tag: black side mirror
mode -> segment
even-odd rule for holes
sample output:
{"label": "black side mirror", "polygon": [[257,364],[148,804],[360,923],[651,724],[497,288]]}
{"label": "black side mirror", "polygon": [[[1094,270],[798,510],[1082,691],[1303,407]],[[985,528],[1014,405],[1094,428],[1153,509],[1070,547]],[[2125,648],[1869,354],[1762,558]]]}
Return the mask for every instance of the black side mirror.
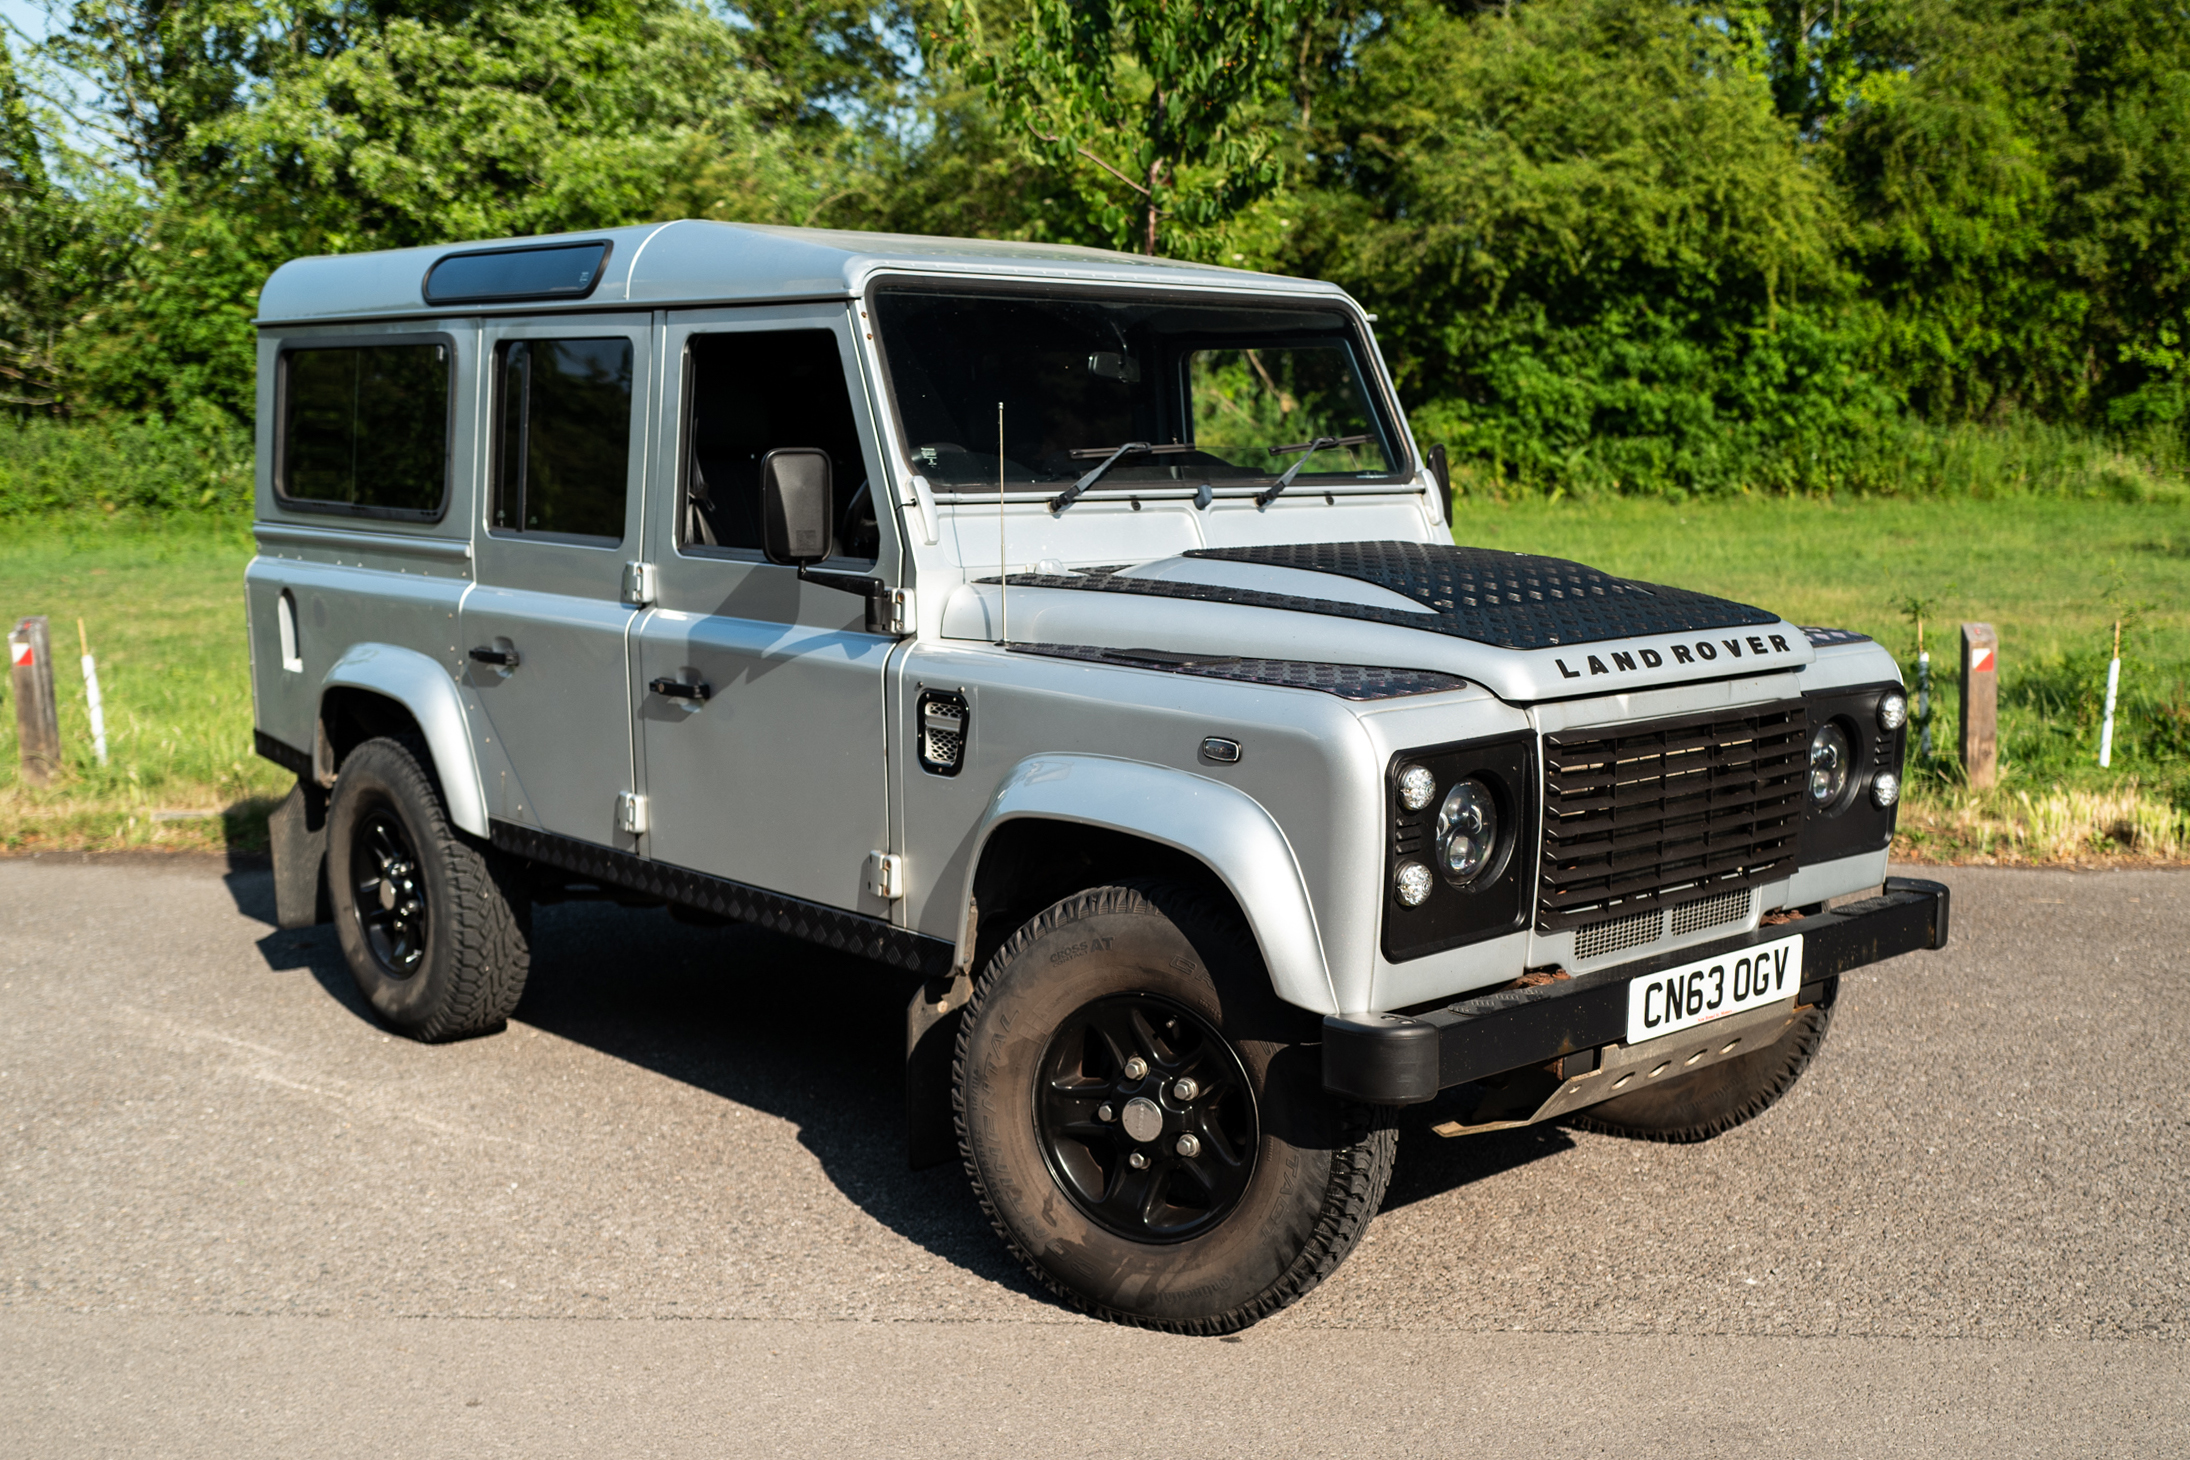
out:
{"label": "black side mirror", "polygon": [[761,500],[764,552],[770,562],[805,566],[828,557],[832,539],[832,465],[828,452],[815,448],[783,448],[770,451],[761,462]]}

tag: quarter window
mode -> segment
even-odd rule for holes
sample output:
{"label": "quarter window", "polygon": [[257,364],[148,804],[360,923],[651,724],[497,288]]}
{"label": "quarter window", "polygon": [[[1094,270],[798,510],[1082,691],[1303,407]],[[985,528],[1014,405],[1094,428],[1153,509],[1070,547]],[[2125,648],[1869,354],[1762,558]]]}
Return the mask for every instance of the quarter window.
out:
{"label": "quarter window", "polygon": [[449,345],[431,342],[290,350],[282,355],[282,407],[278,486],[282,496],[300,503],[384,515],[432,518],[443,509],[448,473],[451,362]]}
{"label": "quarter window", "polygon": [[501,530],[609,542],[622,541],[629,476],[634,350],[629,338],[598,339],[538,339],[504,342],[498,353],[499,400],[492,525]]}

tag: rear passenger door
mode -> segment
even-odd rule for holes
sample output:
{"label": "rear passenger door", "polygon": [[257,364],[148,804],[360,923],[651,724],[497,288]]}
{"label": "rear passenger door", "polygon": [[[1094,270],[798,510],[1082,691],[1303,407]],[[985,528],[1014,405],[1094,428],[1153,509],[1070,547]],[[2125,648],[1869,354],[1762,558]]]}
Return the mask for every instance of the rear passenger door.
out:
{"label": "rear passenger door", "polygon": [[468,673],[504,754],[483,757],[491,816],[588,842],[632,850],[636,840],[619,828],[618,794],[634,788],[627,641],[635,610],[624,600],[625,563],[640,559],[652,332],[646,316],[590,316],[489,327],[485,332],[482,448],[485,468],[475,585],[460,610]]}
{"label": "rear passenger door", "polygon": [[760,460],[773,448],[819,448],[831,455],[837,540],[829,570],[894,578],[894,531],[843,304],[672,315],[664,342],[665,398],[683,406],[665,414],[659,479],[667,484],[649,522],[660,579],[659,607],[646,615],[637,637],[638,728],[650,811],[649,855],[656,860],[814,902],[886,917],[892,906],[866,890],[863,869],[868,853],[890,848],[883,707],[884,669],[896,639],[867,631],[863,598],[800,581],[794,569],[768,563],[760,547]]}

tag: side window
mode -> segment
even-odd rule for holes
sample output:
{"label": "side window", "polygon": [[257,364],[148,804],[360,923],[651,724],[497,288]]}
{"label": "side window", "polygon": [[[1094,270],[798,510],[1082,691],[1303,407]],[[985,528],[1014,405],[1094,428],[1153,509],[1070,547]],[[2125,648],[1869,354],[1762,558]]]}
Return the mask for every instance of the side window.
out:
{"label": "side window", "polygon": [[281,355],[278,493],[293,503],[377,515],[430,519],[442,512],[447,491],[451,400],[451,351],[443,342],[289,349]]}
{"label": "side window", "polygon": [[499,530],[617,543],[624,537],[631,433],[634,348],[628,337],[593,339],[535,339],[504,342],[497,351],[497,401],[491,525]]}
{"label": "side window", "polygon": [[831,457],[836,536],[833,555],[871,559],[878,553],[878,531],[859,438],[836,336],[823,328],[695,335],[688,346],[689,418],[686,428],[686,505],[681,539],[686,546],[758,549],[762,546],[759,488],[759,464],[769,451],[781,448],[820,448]]}

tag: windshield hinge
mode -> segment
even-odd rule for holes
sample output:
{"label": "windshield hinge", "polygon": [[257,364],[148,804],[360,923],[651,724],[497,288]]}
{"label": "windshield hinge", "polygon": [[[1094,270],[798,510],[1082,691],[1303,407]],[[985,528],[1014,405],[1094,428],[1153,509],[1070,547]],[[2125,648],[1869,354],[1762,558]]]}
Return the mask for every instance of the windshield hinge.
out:
{"label": "windshield hinge", "polygon": [[658,581],[656,565],[648,562],[632,561],[624,565],[622,584],[622,598],[626,604],[636,607],[646,607],[658,598]]}

